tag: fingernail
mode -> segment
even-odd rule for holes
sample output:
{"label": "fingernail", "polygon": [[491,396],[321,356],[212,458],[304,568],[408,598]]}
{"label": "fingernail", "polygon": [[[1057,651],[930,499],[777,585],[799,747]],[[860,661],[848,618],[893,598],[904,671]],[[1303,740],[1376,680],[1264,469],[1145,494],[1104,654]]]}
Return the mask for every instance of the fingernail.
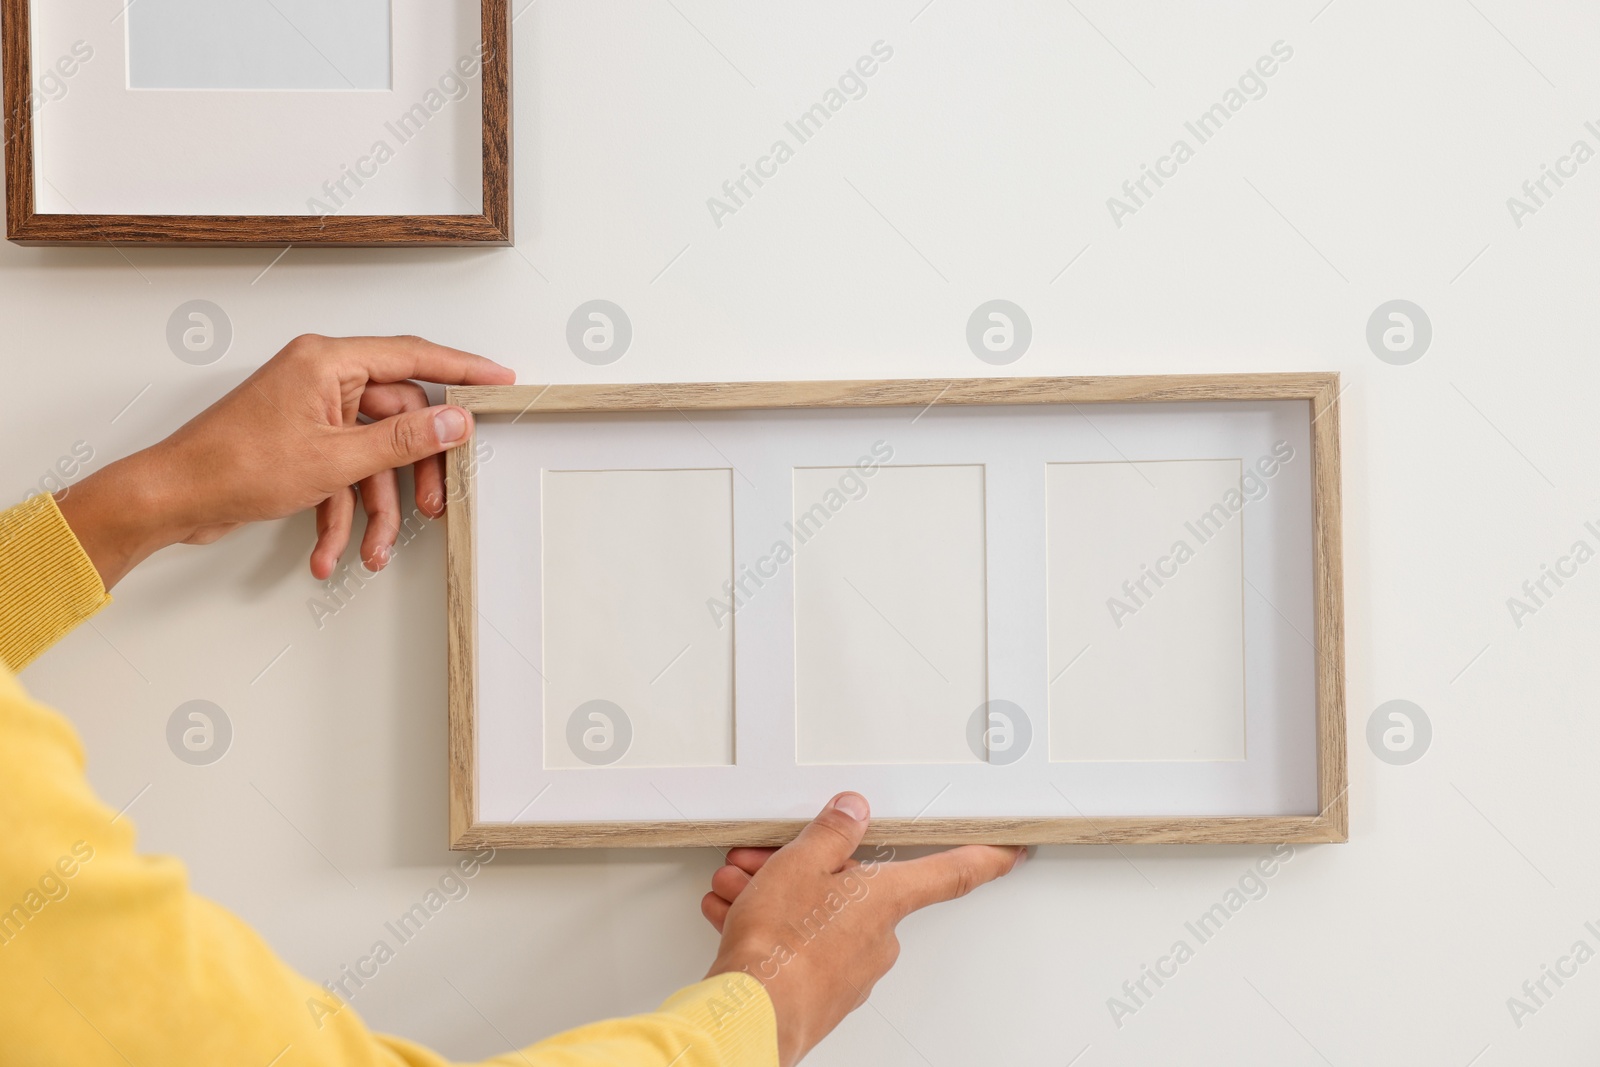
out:
{"label": "fingernail", "polygon": [[467,424],[465,414],[461,409],[453,407],[443,407],[434,416],[436,438],[440,445],[454,445],[466,436]]}
{"label": "fingernail", "polygon": [[1029,846],[1025,847],[1021,847],[1010,871],[1015,871],[1027,862],[1036,850],[1036,846]]}
{"label": "fingernail", "polygon": [[841,812],[856,821],[866,821],[869,814],[869,807],[865,798],[856,793],[846,792],[836,798],[833,804],[834,809]]}

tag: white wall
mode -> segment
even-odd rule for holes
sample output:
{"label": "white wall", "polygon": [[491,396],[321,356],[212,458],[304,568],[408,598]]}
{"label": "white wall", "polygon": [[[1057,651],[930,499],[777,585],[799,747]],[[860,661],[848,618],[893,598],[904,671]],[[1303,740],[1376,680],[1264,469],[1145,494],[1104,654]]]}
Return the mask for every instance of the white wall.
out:
{"label": "white wall", "polygon": [[[300,333],[415,332],[509,362],[527,382],[1334,369],[1343,372],[1352,821],[1349,845],[1305,848],[1120,1030],[1106,1004],[1268,850],[1252,848],[1048,848],[1013,880],[904,924],[901,966],[814,1057],[816,1064],[1067,1064],[1241,1064],[1573,1063],[1590,1046],[1600,964],[1587,965],[1519,1028],[1505,1002],[1600,920],[1600,864],[1591,848],[1600,564],[1588,564],[1518,629],[1505,602],[1600,520],[1593,451],[1599,163],[1587,164],[1519,227],[1505,201],[1589,131],[1599,17],[1581,5],[1444,0],[1181,4],[947,0],[759,6],[700,0],[538,0],[515,23],[517,249],[288,252],[199,250],[0,248],[5,495],[16,500],[80,440],[103,462],[155,440]],[[321,979],[361,954],[445,867],[443,531],[431,530],[319,632],[309,614],[309,517],[162,554],[122,586],[116,604],[30,670],[25,680],[79,724],[98,791],[131,810],[147,850],[184,856],[198,889],[241,913],[297,967]],[[472,1058],[610,1013],[641,1011],[702,973],[716,941],[696,910],[717,855],[702,851],[502,856],[354,1002],[372,1023]],[[704,202],[880,38],[894,58],[720,230]],[[1115,225],[1105,202],[1280,39],[1294,56],[1138,213]],[[999,296],[1025,307],[1035,330],[1031,351],[998,372],[969,353],[963,331],[972,308]],[[566,317],[592,297],[617,301],[635,324],[632,350],[610,367],[590,367],[566,350]],[[163,732],[174,707],[198,697],[223,706],[237,731],[225,760],[196,768],[173,758]],[[204,369],[177,360],[164,340],[168,314],[197,297],[224,307],[236,334],[228,356]],[[1433,722],[1432,750],[1406,767],[1379,762],[1364,739],[1371,711],[1394,697],[1417,701]],[[1435,336],[1421,361],[1399,367],[1376,359],[1363,336],[1370,313],[1395,297],[1426,308]]]}

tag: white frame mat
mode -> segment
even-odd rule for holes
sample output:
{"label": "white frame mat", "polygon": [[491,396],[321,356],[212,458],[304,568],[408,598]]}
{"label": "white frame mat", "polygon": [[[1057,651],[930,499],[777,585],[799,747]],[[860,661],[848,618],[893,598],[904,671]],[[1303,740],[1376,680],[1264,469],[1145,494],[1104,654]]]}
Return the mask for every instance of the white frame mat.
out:
{"label": "white frame mat", "polygon": [[64,56],[75,59],[58,98],[42,98],[32,119],[36,209],[40,214],[136,216],[476,215],[483,210],[482,22],[478,3],[391,0],[391,87],[379,90],[132,89],[122,0],[47,3],[31,0],[33,70],[50,72]]}

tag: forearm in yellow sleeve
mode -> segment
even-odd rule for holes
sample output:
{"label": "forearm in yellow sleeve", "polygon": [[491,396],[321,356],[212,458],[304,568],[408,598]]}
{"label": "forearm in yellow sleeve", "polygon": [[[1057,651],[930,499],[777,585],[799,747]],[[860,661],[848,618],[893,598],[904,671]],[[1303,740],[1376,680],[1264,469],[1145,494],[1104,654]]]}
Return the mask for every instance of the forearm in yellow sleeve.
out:
{"label": "forearm in yellow sleeve", "polygon": [[[355,1011],[288,967],[236,916],[189,891],[185,868],[173,858],[138,856],[132,823],[97,800],[84,777],[81,743],[65,718],[30,700],[12,674],[109,601],[97,573],[49,496],[39,496],[0,515],[0,1062],[211,1067],[216,1064],[270,1064],[277,1067],[444,1067],[447,1061],[424,1047],[370,1032]],[[736,974],[681,990],[653,1014],[594,1024],[489,1061],[500,1067],[776,1067],[776,1027],[769,998],[753,977]]]}
{"label": "forearm in yellow sleeve", "polygon": [[[253,931],[226,910],[190,892],[185,869],[176,859],[137,855],[132,822],[98,801],[85,780],[81,744],[66,719],[29,699],[13,675],[0,668],[0,908],[0,1062],[213,1067],[217,1064],[272,1064],[276,1067],[444,1067],[447,1061],[419,1045],[371,1033],[353,1009],[284,964]],[[742,974],[708,980],[674,995],[655,1013],[594,1024],[488,1061],[501,1067],[776,1067],[776,1026],[769,998],[755,979]],[[549,980],[563,980],[554,965]]]}
{"label": "forearm in yellow sleeve", "polygon": [[0,663],[17,672],[84,620],[99,611],[110,599],[97,572],[50,495],[42,493],[0,514]]}

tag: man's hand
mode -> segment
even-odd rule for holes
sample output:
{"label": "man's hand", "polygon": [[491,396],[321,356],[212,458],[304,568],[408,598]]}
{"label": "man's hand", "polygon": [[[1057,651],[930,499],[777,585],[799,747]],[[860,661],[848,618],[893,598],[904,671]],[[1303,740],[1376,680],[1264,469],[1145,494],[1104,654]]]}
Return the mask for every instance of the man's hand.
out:
{"label": "man's hand", "polygon": [[474,425],[468,412],[456,406],[429,406],[424,390],[413,379],[445,384],[502,385],[514,382],[514,372],[488,360],[411,337],[332,339],[308,335],[296,339],[243,383],[159,444],[104,468],[57,496],[60,508],[109,589],[148,555],[171,543],[209,543],[244,523],[281,518],[315,506],[318,536],[309,564],[315,578],[329,578],[348,544],[358,495],[367,517],[360,557],[374,571],[386,565],[401,526],[397,468],[414,465],[417,506],[431,519],[443,513],[446,501],[442,451],[467,439]]}
{"label": "man's hand", "polygon": [[722,935],[721,949],[707,976],[743,970],[763,983],[776,1011],[780,1062],[791,1067],[867,998],[876,982],[892,967],[900,951],[894,928],[909,912],[957,897],[1016,868],[1026,850],[988,846],[965,846],[914,860],[858,863],[851,858],[868,828],[868,804],[858,793],[841,793],[792,843],[781,849],[733,849],[712,880],[713,890],[702,899],[702,912]]}

